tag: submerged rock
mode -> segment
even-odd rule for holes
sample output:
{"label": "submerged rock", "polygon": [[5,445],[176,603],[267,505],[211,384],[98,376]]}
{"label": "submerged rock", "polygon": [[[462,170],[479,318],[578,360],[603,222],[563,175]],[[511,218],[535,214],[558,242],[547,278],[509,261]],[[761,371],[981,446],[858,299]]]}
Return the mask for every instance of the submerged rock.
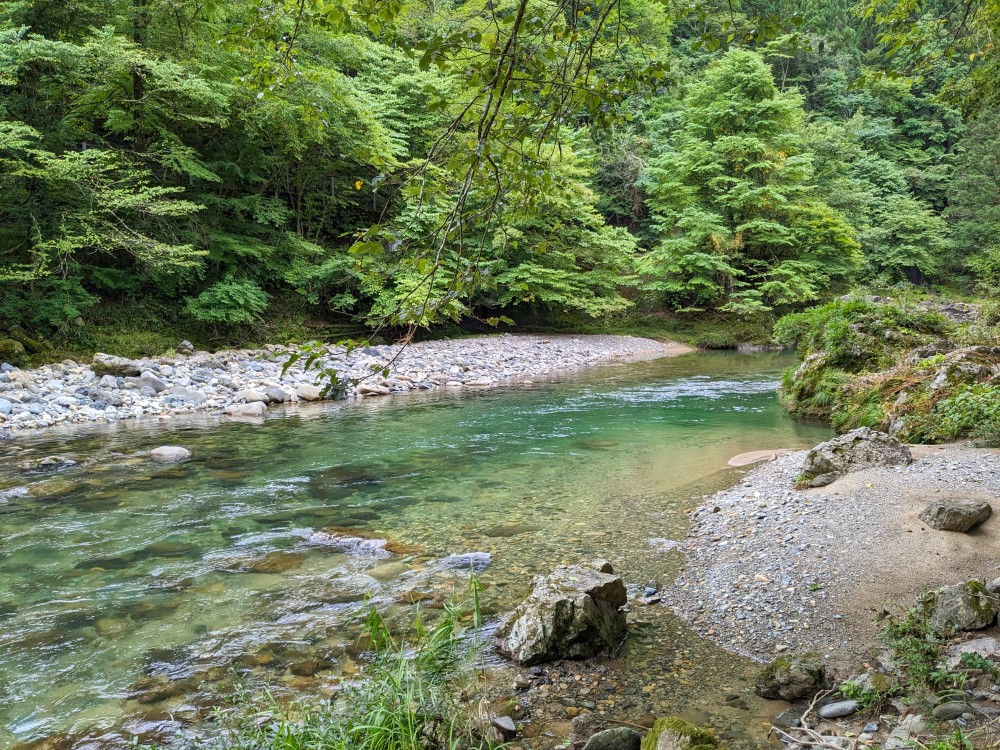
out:
{"label": "submerged rock", "polygon": [[799,482],[800,486],[817,487],[829,484],[850,472],[876,466],[903,466],[912,463],[912,456],[908,448],[890,435],[862,427],[820,444],[813,448],[806,457]]}
{"label": "submerged rock", "polygon": [[150,456],[153,460],[167,462],[172,462],[185,460],[191,457],[191,451],[181,446],[161,446],[150,451]]}
{"label": "submerged rock", "polygon": [[759,696],[770,699],[780,699],[791,701],[810,697],[829,686],[825,666],[819,654],[813,653],[787,655],[776,658],[762,671],[755,685],[755,691]]}
{"label": "submerged rock", "polygon": [[529,665],[565,658],[577,659],[591,657],[605,650],[614,651],[620,646],[627,632],[625,614],[622,610],[628,599],[622,578],[614,575],[611,565],[605,561],[599,560],[588,564],[558,567],[551,576],[533,578],[533,590],[519,606],[505,617],[497,631],[497,646],[500,651],[520,664]]}
{"label": "submerged rock", "polygon": [[987,501],[979,501],[965,502],[958,500],[944,498],[933,501],[917,517],[933,529],[944,531],[967,532],[977,527],[989,519],[992,514],[992,506]]}

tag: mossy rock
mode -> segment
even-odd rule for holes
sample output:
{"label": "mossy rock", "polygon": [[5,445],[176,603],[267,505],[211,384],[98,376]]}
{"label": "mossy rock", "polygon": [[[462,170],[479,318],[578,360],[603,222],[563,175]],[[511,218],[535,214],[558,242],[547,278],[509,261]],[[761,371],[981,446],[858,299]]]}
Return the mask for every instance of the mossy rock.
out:
{"label": "mossy rock", "polygon": [[641,750],[721,750],[720,742],[711,731],[700,728],[677,717],[658,718],[643,740],[641,746]]}
{"label": "mossy rock", "polygon": [[918,609],[926,619],[929,626],[936,632],[948,637],[956,631],[966,631],[982,629],[990,626],[996,621],[1000,603],[981,581],[970,580],[963,583],[929,592],[918,601]]}
{"label": "mossy rock", "polygon": [[14,339],[0,339],[0,360],[9,360],[16,361],[21,359],[26,353],[23,345]]}
{"label": "mossy rock", "polygon": [[824,661],[817,653],[810,652],[801,654],[792,654],[776,658],[761,673],[755,685],[755,691],[762,697],[770,699],[781,699],[791,701],[809,697],[829,686]]}

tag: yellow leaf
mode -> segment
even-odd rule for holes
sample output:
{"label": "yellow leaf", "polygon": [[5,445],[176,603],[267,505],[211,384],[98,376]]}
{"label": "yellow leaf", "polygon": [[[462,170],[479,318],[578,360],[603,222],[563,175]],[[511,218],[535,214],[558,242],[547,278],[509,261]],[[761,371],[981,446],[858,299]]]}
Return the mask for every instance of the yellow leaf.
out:
{"label": "yellow leaf", "polygon": [[970,53],[969,57],[970,61],[974,61],[976,54],[974,53]]}
{"label": "yellow leaf", "polygon": [[355,185],[356,190],[360,191],[362,187],[362,183],[363,184],[361,180],[356,180]]}

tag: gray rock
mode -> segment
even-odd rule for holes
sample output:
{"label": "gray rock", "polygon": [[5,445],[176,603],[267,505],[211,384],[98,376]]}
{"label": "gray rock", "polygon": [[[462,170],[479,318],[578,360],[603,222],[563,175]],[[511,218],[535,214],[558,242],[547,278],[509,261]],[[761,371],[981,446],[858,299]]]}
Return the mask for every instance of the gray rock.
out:
{"label": "gray rock", "polygon": [[358,394],[364,396],[387,395],[391,392],[389,388],[383,385],[371,383],[365,383],[363,382],[358,384],[356,389]]}
{"label": "gray rock", "polygon": [[142,369],[139,362],[125,358],[103,353],[96,353],[92,360],[91,367],[96,375],[100,376],[107,375],[112,375],[118,377],[137,377],[141,375]]}
{"label": "gray rock", "polygon": [[267,411],[267,407],[266,403],[260,401],[248,402],[250,403],[234,404],[226,407],[224,411],[225,415],[233,417],[261,417],[265,415]]}
{"label": "gray rock", "polygon": [[309,384],[302,384],[296,387],[296,394],[301,400],[308,401],[319,401],[322,397],[322,390],[317,386]]}
{"label": "gray rock", "polygon": [[487,552],[469,552],[471,553],[453,554],[438,561],[437,565],[442,568],[453,570],[471,571],[477,573],[481,572],[487,568],[491,562],[491,554]]}
{"label": "gray rock", "polygon": [[270,400],[266,394],[262,391],[248,388],[239,391],[235,394],[237,399],[241,399],[247,403],[253,403],[258,402],[266,405]]}
{"label": "gray rock", "polygon": [[264,393],[272,403],[283,403],[291,400],[291,395],[282,389],[271,386],[264,389]]}
{"label": "gray rock", "polygon": [[5,415],[10,415],[13,407],[13,403],[5,399],[0,398],[0,414]]}
{"label": "gray rock", "polygon": [[176,353],[184,355],[191,355],[194,351],[194,347],[191,341],[183,340],[179,342],[175,348]]}
{"label": "gray rock", "polygon": [[773,660],[760,674],[755,685],[755,691],[759,696],[770,699],[780,699],[791,701],[811,697],[820,691],[827,688],[829,683],[824,663],[819,655],[815,653],[783,655]]}
{"label": "gray rock", "polygon": [[627,633],[625,614],[622,610],[627,601],[627,593],[622,579],[614,575],[607,561],[596,561],[588,564],[558,567],[552,575],[546,577],[536,576],[532,582],[533,590],[514,611],[503,619],[496,633],[498,649],[520,664],[529,665],[565,658],[588,658],[605,650],[616,651]]}
{"label": "gray rock", "polygon": [[491,725],[498,731],[505,741],[510,741],[516,736],[517,732],[516,725],[511,717],[507,716],[494,717],[491,721]]}
{"label": "gray rock", "polygon": [[830,703],[820,707],[817,711],[819,717],[825,719],[835,719],[849,716],[857,712],[860,708],[859,702],[855,700],[843,700]]}
{"label": "gray rock", "polygon": [[808,454],[802,470],[800,485],[812,487],[824,486],[853,471],[875,466],[902,466],[912,463],[912,456],[908,448],[889,435],[864,427],[852,431],[816,446]]}
{"label": "gray rock", "polygon": [[180,461],[191,457],[191,451],[181,446],[162,446],[151,450],[150,457],[154,460],[168,462]]}
{"label": "gray rock", "polygon": [[147,371],[141,374],[139,380],[140,387],[149,387],[156,393],[160,393],[168,388],[169,385],[151,372]]}
{"label": "gray rock", "polygon": [[969,710],[969,706],[963,702],[952,701],[938,704],[932,711],[932,716],[939,721],[951,720],[960,716],[964,713]]}
{"label": "gray rock", "polygon": [[598,732],[592,735],[583,747],[583,750],[640,750],[642,736],[634,729],[627,727],[618,727]]}
{"label": "gray rock", "polygon": [[200,391],[180,386],[173,386],[162,393],[166,397],[170,397],[178,400],[184,402],[192,403],[198,405],[204,403],[208,398],[206,394]]}
{"label": "gray rock", "polygon": [[919,514],[919,518],[931,528],[942,531],[967,532],[977,527],[989,519],[992,514],[992,506],[986,501],[965,502],[953,499],[942,498],[932,502]]}
{"label": "gray rock", "polygon": [[100,388],[111,389],[117,389],[119,386],[117,378],[114,375],[106,374],[100,377],[98,385]]}
{"label": "gray rock", "polygon": [[957,630],[965,631],[987,628],[995,622],[999,608],[997,597],[991,593],[981,581],[971,580],[966,582],[929,592],[918,600],[918,607],[925,615],[930,626],[937,632],[943,635],[950,635]]}
{"label": "gray rock", "polygon": [[987,635],[985,638],[974,638],[970,641],[962,641],[948,649],[948,661],[944,664],[951,672],[962,666],[962,654],[973,654],[995,662],[1000,661],[1000,641]]}
{"label": "gray rock", "polygon": [[901,750],[914,747],[913,741],[927,730],[927,724],[920,714],[912,714],[903,718],[890,734],[885,743],[885,750]]}

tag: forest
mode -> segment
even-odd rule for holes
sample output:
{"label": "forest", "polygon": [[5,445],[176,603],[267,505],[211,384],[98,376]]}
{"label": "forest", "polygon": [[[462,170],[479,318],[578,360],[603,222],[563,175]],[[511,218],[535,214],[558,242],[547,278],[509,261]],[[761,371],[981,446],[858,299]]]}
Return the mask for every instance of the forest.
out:
{"label": "forest", "polygon": [[109,347],[108,330],[127,334],[129,348],[162,351],[182,333],[215,344],[282,336],[309,326],[404,330],[466,320],[504,328],[518,320],[579,324],[633,314],[730,320],[773,319],[850,291],[925,289],[960,297],[991,295],[1000,284],[1000,149],[992,40],[1000,10],[993,2],[765,0],[734,5],[650,0],[59,0],[14,0],[0,6],[0,322],[24,340],[80,349]]}

